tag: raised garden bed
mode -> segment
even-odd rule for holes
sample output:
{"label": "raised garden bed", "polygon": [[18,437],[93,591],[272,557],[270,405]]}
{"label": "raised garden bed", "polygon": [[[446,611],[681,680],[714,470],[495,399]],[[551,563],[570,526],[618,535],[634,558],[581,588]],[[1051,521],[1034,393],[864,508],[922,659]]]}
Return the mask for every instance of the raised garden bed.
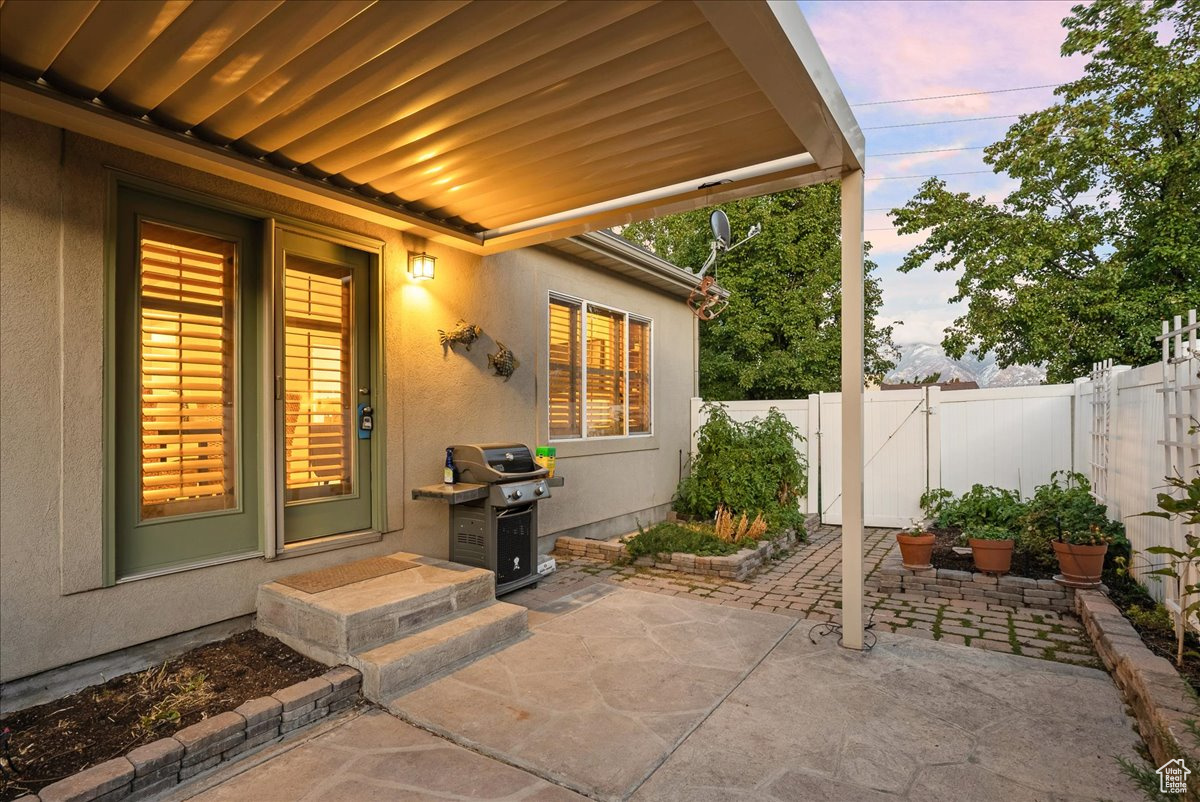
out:
{"label": "raised garden bed", "polygon": [[[0,727],[12,731],[7,751],[15,777],[6,778],[0,786],[0,800],[11,800],[45,788],[43,799],[75,798],[74,786],[95,781],[114,785],[103,794],[127,786],[132,791],[142,791],[150,782],[134,787],[138,778],[153,773],[155,784],[186,779],[201,762],[215,763],[280,735],[300,714],[283,723],[289,688],[308,683],[327,697],[333,690],[328,667],[302,656],[276,640],[253,630],[192,650],[163,665],[110,680],[57,700],[13,713],[0,720]],[[325,702],[323,715],[357,691],[358,681],[337,674],[341,696]],[[147,767],[141,775],[137,771],[138,753],[147,751]],[[344,667],[333,671],[352,672],[357,679],[359,673]],[[354,686],[348,694],[344,690],[348,681]],[[309,703],[313,713],[316,709],[315,697]],[[212,753],[214,744],[223,748]]]}
{"label": "raised garden bed", "polygon": [[[936,543],[933,569],[914,570],[903,567],[898,546],[894,545],[877,570],[865,580],[868,587],[890,594],[904,594],[927,598],[964,600],[999,607],[1028,607],[1058,612],[1070,612],[1074,607],[1074,590],[1063,586],[1048,578],[1034,578],[1010,574],[999,577],[961,568],[938,567]],[[973,568],[970,555],[966,555],[967,562]],[[1018,565],[1014,557],[1014,569]],[[961,561],[950,564],[961,565]]]}
{"label": "raised garden bed", "polygon": [[[933,568],[978,573],[975,567],[973,557],[970,553],[960,554],[954,551],[963,532],[959,527],[932,528],[935,539],[931,561]],[[1057,571],[1035,560],[1026,552],[1016,548],[1013,554],[1010,575],[1039,580],[1052,580]]]}
{"label": "raised garden bed", "polygon": [[[1139,730],[1158,766],[1176,757],[1184,757],[1188,766],[1200,765],[1200,744],[1194,734],[1194,722],[1200,718],[1200,707],[1195,692],[1181,676],[1171,661],[1152,653],[1142,638],[1113,602],[1101,592],[1082,590],[1076,594],[1076,609],[1100,656],[1135,715]],[[1189,779],[1190,798],[1198,798],[1200,775]]]}
{"label": "raised garden bed", "polygon": [[624,541],[638,533],[632,533],[618,540],[602,541],[560,536],[556,542],[555,553],[564,557],[593,559],[619,564],[632,563],[636,565],[705,576],[712,576],[739,581],[752,577],[772,558],[791,549],[797,540],[795,531],[787,530],[768,539],[760,540],[752,547],[747,546],[727,554],[703,555],[681,552],[672,552],[631,558]]}
{"label": "raised garden bed", "polygon": [[1110,581],[1109,599],[1129,622],[1146,646],[1153,654],[1168,660],[1196,692],[1200,694],[1200,639],[1193,630],[1186,631],[1183,666],[1175,665],[1177,644],[1173,619],[1165,607],[1155,601],[1137,581],[1127,576],[1115,576]]}

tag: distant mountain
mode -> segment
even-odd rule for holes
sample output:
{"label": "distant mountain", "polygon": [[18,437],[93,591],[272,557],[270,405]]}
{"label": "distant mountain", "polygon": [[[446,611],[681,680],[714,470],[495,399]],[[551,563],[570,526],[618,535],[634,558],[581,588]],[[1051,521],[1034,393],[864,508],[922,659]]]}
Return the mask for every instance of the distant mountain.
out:
{"label": "distant mountain", "polygon": [[901,358],[895,368],[885,376],[885,381],[890,383],[915,380],[940,372],[940,381],[960,380],[977,382],[980,387],[1004,387],[1034,385],[1045,382],[1045,368],[1017,364],[1001,370],[994,355],[990,353],[981,358],[969,353],[959,360],[949,358],[940,345],[920,343],[899,346]]}

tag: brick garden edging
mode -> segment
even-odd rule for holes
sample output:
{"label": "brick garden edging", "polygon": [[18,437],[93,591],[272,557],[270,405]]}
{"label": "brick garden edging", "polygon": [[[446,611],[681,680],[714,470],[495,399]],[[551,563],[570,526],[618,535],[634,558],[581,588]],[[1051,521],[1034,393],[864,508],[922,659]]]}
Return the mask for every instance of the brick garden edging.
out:
{"label": "brick garden edging", "polygon": [[267,696],[248,701],[234,710],[222,713],[180,730],[173,735],[135,748],[125,755],[91,767],[41,789],[38,794],[21,797],[17,802],[110,802],[143,799],[156,795],[178,784],[252,749],[263,746],[318,720],[348,708],[356,702],[361,684],[361,673],[348,666],[337,666],[319,677],[300,682]]}
{"label": "brick garden edging", "polygon": [[[734,554],[722,556],[701,556],[673,551],[670,555],[644,556],[632,561],[634,565],[651,567],[705,576],[712,576],[741,581],[753,576],[772,556],[791,547],[796,541],[795,531],[789,530],[770,540],[760,540],[756,548],[741,549]],[[553,553],[564,557],[592,559],[614,563],[630,560],[625,544],[617,540],[605,541],[563,536],[557,539]]]}
{"label": "brick garden edging", "polygon": [[881,563],[878,569],[864,581],[866,586],[890,595],[905,594],[926,598],[957,599],[1008,607],[1028,607],[1058,612],[1071,612],[1075,604],[1075,591],[1048,579],[1035,580],[1030,578],[1007,575],[998,577],[974,572],[934,568],[915,571],[904,567],[897,543]]}
{"label": "brick garden edging", "polygon": [[1196,744],[1183,723],[1190,720],[1200,720],[1200,706],[1191,690],[1170,661],[1151,652],[1132,625],[1106,596],[1096,591],[1080,591],[1075,595],[1076,609],[1101,658],[1135,714],[1139,730],[1158,766],[1173,758],[1183,756],[1194,773],[1200,770],[1200,745]]}

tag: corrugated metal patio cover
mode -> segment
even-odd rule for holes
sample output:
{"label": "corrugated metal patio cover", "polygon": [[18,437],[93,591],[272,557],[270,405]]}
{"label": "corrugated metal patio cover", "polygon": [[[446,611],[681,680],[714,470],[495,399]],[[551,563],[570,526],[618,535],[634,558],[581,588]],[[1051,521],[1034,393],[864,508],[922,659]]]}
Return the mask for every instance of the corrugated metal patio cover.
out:
{"label": "corrugated metal patio cover", "polygon": [[[469,2],[462,0],[387,2],[120,0],[7,1],[0,5],[0,55],[7,108],[71,128],[117,141],[114,118],[139,129],[139,136],[171,136],[179,148],[201,146],[207,151],[366,201],[409,226],[469,236],[476,243],[537,226],[543,218],[781,160],[765,173],[771,182],[854,163],[854,145],[846,145],[820,86],[772,87],[770,74],[789,81],[812,72],[777,9],[762,3],[710,3],[609,0],[605,2]],[[106,128],[65,122],[69,110],[106,116]],[[756,176],[733,188],[752,195],[765,181]]]}

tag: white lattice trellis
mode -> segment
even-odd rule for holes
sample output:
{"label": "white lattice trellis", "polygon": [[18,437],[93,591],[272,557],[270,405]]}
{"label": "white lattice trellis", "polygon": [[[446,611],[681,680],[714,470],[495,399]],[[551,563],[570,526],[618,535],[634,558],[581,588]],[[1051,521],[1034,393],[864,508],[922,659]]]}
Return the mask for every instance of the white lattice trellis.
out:
{"label": "white lattice trellis", "polygon": [[[1161,337],[1163,379],[1162,383],[1164,436],[1160,443],[1165,449],[1165,466],[1168,474],[1190,482],[1200,470],[1200,348],[1197,341],[1198,333],[1197,313],[1194,309],[1189,312],[1186,326],[1179,315],[1174,318],[1173,324],[1163,320]],[[1178,549],[1186,550],[1184,526],[1174,523],[1173,541]],[[1197,565],[1188,564],[1182,582],[1188,586],[1197,582]],[[1176,613],[1179,609],[1178,588],[1171,588],[1167,604]]]}
{"label": "white lattice trellis", "polygon": [[1109,496],[1108,475],[1111,439],[1111,417],[1110,408],[1113,377],[1113,360],[1109,359],[1101,362],[1094,363],[1090,377],[1092,384],[1091,406],[1092,410],[1090,478],[1093,496],[1101,503],[1106,503]]}

